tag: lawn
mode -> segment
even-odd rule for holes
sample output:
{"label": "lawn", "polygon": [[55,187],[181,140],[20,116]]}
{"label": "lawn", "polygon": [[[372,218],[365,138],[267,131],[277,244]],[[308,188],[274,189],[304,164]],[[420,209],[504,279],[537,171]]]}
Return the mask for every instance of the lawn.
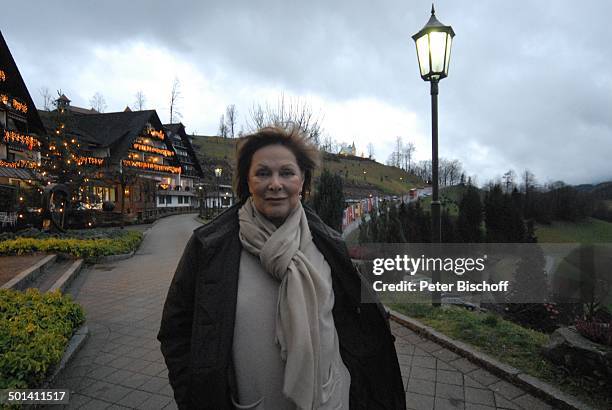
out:
{"label": "lawn", "polygon": [[536,229],[536,234],[539,243],[584,243],[588,244],[595,243],[612,243],[612,223],[593,218],[587,218],[585,221],[576,223],[555,221],[550,225],[538,225]]}
{"label": "lawn", "polygon": [[612,409],[612,395],[606,395],[606,389],[596,383],[574,374],[569,373],[549,362],[540,354],[540,350],[548,341],[548,335],[518,325],[512,322],[505,320],[494,314],[470,311],[456,307],[435,308],[430,305],[420,304],[392,304],[390,308],[413,318],[454,339],[467,343],[502,362],[519,369],[531,375],[556,386],[561,390],[597,408]]}

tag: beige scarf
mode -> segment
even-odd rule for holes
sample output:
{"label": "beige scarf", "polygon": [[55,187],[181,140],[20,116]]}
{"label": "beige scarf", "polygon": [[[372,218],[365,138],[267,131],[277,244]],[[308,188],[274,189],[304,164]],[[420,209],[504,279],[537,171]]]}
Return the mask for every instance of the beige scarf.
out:
{"label": "beige scarf", "polygon": [[329,286],[320,278],[319,271],[305,256],[302,251],[312,240],[305,213],[300,203],[289,215],[282,225],[278,228],[255,209],[250,197],[238,212],[240,227],[240,239],[243,246],[247,251],[258,257],[264,269],[280,282],[276,319],[276,343],[280,345],[282,359],[285,363],[283,393],[296,404],[299,409],[310,410],[317,407],[321,396],[321,385],[319,365],[320,351],[319,324],[319,295],[324,295],[330,292]]}

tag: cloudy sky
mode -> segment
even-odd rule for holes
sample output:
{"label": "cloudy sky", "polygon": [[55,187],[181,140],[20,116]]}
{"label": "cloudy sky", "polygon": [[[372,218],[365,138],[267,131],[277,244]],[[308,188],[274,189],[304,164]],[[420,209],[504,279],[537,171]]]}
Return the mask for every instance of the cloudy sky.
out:
{"label": "cloudy sky", "polygon": [[[397,135],[415,144],[417,159],[429,159],[431,130],[429,85],[419,78],[413,36],[428,20],[431,3],[423,0],[399,1],[333,0],[297,1],[285,0],[205,1],[109,0],[68,0],[51,2],[13,1],[6,3],[0,16],[0,27],[37,105],[42,105],[39,89],[62,90],[75,105],[89,107],[89,101],[96,91],[105,97],[108,112],[134,105],[136,91],[143,90],[146,108],[156,109],[163,122],[168,121],[170,94],[174,78],[180,81],[181,98],[179,108],[188,131],[208,135],[217,134],[220,116],[228,104],[236,104],[239,122],[246,130],[252,104],[276,104],[279,97],[309,105],[328,135],[337,141],[355,142],[359,152],[366,151],[368,142],[374,143],[376,160],[384,162],[392,151]],[[607,1],[543,0],[518,2],[507,0],[443,0],[436,2],[437,17],[456,31],[449,76],[440,83],[440,156],[459,159],[469,174],[477,176],[479,184],[502,175],[506,170],[532,170],[540,184],[561,179],[571,184],[612,180],[612,48],[611,3]]]}

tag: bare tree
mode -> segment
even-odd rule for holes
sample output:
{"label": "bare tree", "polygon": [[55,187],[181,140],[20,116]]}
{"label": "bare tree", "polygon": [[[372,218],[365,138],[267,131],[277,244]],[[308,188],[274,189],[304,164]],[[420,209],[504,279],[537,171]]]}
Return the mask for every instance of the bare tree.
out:
{"label": "bare tree", "polygon": [[231,138],[235,138],[236,116],[236,109],[234,104],[232,104],[227,106],[226,111],[226,115],[225,119],[226,123],[226,129],[227,133]]}
{"label": "bare tree", "polygon": [[506,193],[510,193],[514,187],[515,185],[516,173],[511,169],[510,169],[502,176],[502,180],[504,181]]}
{"label": "bare tree", "polygon": [[52,96],[48,87],[42,87],[38,90],[42,98],[43,104],[43,109],[47,111],[49,111],[52,109],[54,100]]}
{"label": "bare tree", "polygon": [[414,153],[416,149],[414,143],[410,142],[408,142],[408,144],[403,147],[404,169],[408,172],[412,171],[411,170],[412,162],[412,158]]}
{"label": "bare tree", "polygon": [[369,142],[367,146],[368,154],[368,155],[370,159],[374,159],[374,147],[373,143]]}
{"label": "bare tree", "polygon": [[309,105],[301,100],[286,100],[282,93],[274,107],[266,103],[263,107],[259,104],[254,104],[250,112],[250,120],[247,124],[251,130],[255,130],[265,126],[296,127],[302,130],[312,142],[318,146],[323,132],[320,119],[314,115]]}
{"label": "bare tree", "polygon": [[181,98],[180,83],[178,77],[175,77],[173,83],[171,91],[170,102],[170,123],[174,123],[173,122],[175,116],[179,120],[182,116],[179,110],[178,105],[179,101],[182,97]]}
{"label": "bare tree", "polygon": [[89,101],[90,104],[93,109],[101,113],[103,113],[107,107],[107,105],[105,99],[101,93],[97,91]]}
{"label": "bare tree", "polygon": [[220,118],[219,132],[218,136],[223,138],[227,138],[227,134],[228,132],[227,127],[223,113]]}
{"label": "bare tree", "polygon": [[532,172],[527,169],[526,168],[522,174],[522,186],[523,190],[527,196],[531,191],[532,191],[536,184],[536,181],[535,176]]}
{"label": "bare tree", "polygon": [[135,100],[134,105],[138,111],[142,111],[144,108],[145,103],[146,99],[144,94],[142,90],[138,90],[135,95]]}

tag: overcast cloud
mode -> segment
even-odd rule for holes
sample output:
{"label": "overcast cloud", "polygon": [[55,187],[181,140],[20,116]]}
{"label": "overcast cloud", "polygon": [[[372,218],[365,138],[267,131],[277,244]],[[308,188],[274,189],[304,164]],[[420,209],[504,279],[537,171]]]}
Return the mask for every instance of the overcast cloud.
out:
{"label": "overcast cloud", "polygon": [[[78,106],[85,106],[96,91],[102,93],[108,105],[107,112],[123,110],[126,105],[133,106],[137,90],[145,92],[146,108],[156,109],[163,122],[167,121],[170,90],[175,76],[181,81],[180,112],[189,132],[216,135],[220,117],[228,104],[235,104],[244,128],[253,103],[275,104],[280,95],[308,103],[321,119],[326,134],[339,141],[355,142],[359,152],[366,151],[367,142],[374,142],[376,159],[384,163],[392,150],[396,135],[416,144],[418,159],[430,158],[430,86],[419,78],[412,35],[428,21],[431,3],[426,1],[228,1],[84,1],[16,2],[5,3],[0,19],[0,27],[36,103],[41,105],[39,88],[60,89]],[[563,180],[569,183],[589,183],[612,179],[612,52],[610,48],[612,3],[604,0],[583,3],[570,0],[508,1],[493,0],[436,1],[437,16],[443,23],[452,25],[456,33],[449,76],[440,83],[440,156],[459,159],[481,183],[500,176],[508,169],[534,171],[539,182]]]}

